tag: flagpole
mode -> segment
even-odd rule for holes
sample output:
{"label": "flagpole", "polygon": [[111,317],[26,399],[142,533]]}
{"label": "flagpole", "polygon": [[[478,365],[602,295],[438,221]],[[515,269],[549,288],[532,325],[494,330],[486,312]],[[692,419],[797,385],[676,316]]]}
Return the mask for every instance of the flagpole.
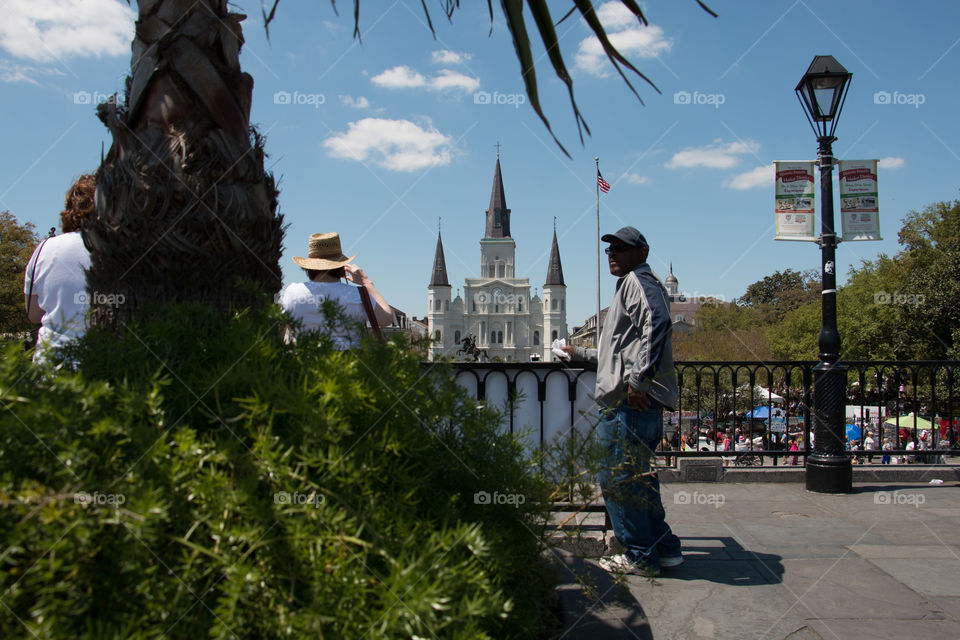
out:
{"label": "flagpole", "polygon": [[597,270],[597,290],[595,347],[599,348],[599,341],[601,326],[600,322],[601,318],[600,313],[601,309],[600,302],[600,219],[599,196],[599,157],[595,157],[596,169],[595,187],[596,193],[596,221],[597,237],[596,248]]}

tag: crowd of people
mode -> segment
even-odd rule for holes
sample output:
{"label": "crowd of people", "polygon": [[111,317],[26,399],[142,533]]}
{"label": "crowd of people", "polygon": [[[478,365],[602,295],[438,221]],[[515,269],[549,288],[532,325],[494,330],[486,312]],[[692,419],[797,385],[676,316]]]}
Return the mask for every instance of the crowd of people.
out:
{"label": "crowd of people", "polygon": [[942,438],[935,446],[932,441],[931,432],[926,430],[921,431],[916,439],[909,429],[900,431],[901,448],[908,453],[896,456],[891,453],[897,448],[895,441],[888,437],[884,437],[881,442],[875,435],[873,431],[867,431],[862,443],[857,439],[850,439],[847,443],[846,450],[851,452],[853,464],[873,463],[875,457],[879,456],[881,464],[943,463],[945,452],[950,449],[950,443],[948,438]]}

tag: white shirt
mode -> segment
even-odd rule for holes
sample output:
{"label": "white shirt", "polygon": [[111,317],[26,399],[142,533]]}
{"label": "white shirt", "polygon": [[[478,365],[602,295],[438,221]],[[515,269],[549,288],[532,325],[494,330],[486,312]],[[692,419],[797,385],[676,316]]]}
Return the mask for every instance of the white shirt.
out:
{"label": "white shirt", "polygon": [[[307,281],[289,284],[281,294],[279,301],[280,307],[302,322],[302,330],[308,331],[326,328],[327,324],[322,305],[325,300],[336,302],[345,316],[361,324],[368,320],[360,297],[359,288],[342,282],[321,282]],[[356,325],[350,326],[349,320],[346,324],[338,323],[331,327],[330,336],[338,349],[343,350],[358,347],[360,335]],[[294,337],[288,334],[286,339],[291,342]]]}
{"label": "white shirt", "polygon": [[50,238],[35,249],[25,271],[24,294],[38,296],[38,306],[45,311],[38,334],[38,341],[33,361],[42,361],[47,349],[61,347],[82,336],[87,326],[86,316],[89,307],[85,270],[89,269],[91,262],[89,253],[83,244],[80,231],[75,231]]}
{"label": "white shirt", "polygon": [[872,436],[868,436],[864,441],[864,448],[868,450],[876,450],[876,440]]}

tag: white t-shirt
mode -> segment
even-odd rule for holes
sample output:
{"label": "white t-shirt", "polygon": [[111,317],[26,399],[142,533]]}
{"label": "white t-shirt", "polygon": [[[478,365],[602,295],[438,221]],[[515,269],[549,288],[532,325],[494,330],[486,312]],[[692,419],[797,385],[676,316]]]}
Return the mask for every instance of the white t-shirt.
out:
{"label": "white t-shirt", "polygon": [[[321,282],[307,281],[289,284],[280,295],[279,304],[283,309],[302,322],[302,330],[306,331],[326,328],[326,320],[321,306],[325,300],[331,300],[337,303],[346,317],[362,324],[368,320],[360,297],[359,288],[342,282]],[[331,336],[337,348],[343,350],[358,347],[360,336],[356,326],[345,326],[341,323],[332,327]],[[289,333],[286,339],[291,340]]]}
{"label": "white t-shirt", "polygon": [[87,326],[86,316],[89,309],[85,270],[89,269],[91,262],[89,253],[83,244],[80,231],[75,231],[50,238],[36,248],[26,268],[24,290],[25,295],[32,294],[38,296],[38,306],[45,311],[38,334],[38,341],[34,356],[34,361],[41,361],[47,349],[60,347],[82,336]]}

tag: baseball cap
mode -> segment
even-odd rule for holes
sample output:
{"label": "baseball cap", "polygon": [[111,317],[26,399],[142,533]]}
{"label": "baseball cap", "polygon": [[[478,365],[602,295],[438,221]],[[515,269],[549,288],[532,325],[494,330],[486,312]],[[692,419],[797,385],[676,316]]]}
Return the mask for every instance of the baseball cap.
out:
{"label": "baseball cap", "polygon": [[612,242],[615,240],[619,240],[628,245],[636,247],[649,246],[644,236],[634,227],[628,226],[620,229],[616,232],[612,234],[606,234],[600,238],[604,242]]}

